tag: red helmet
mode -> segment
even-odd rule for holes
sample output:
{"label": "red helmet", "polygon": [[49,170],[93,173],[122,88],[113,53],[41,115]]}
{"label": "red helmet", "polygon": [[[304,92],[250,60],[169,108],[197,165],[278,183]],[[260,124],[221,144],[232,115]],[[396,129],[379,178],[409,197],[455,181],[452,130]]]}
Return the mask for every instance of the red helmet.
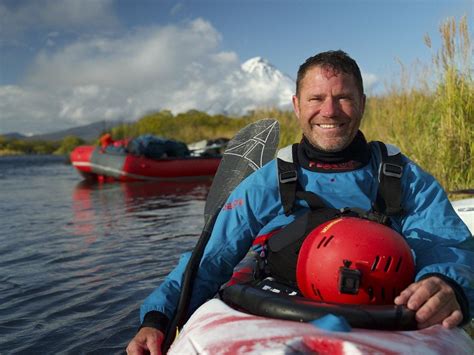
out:
{"label": "red helmet", "polygon": [[407,243],[402,236],[392,229],[384,225],[365,219],[350,217],[341,217],[322,224],[309,233],[302,245],[298,256],[296,277],[298,286],[304,296],[318,301],[343,304],[392,304],[395,297],[410,284],[414,281],[415,268],[413,256]]}

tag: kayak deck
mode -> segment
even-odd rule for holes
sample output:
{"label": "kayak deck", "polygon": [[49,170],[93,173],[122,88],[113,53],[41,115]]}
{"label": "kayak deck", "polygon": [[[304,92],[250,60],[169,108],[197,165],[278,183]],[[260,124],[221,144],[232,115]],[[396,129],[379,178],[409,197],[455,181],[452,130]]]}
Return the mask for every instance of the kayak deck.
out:
{"label": "kayak deck", "polygon": [[439,325],[416,331],[384,331],[360,329],[353,329],[349,332],[333,332],[317,328],[309,323],[305,323],[260,317],[240,312],[228,306],[218,299],[213,299],[201,306],[190,318],[170,349],[169,354],[278,354],[299,353],[340,354],[397,354],[401,353],[418,354],[472,354],[474,350],[473,340],[460,328],[448,330]]}

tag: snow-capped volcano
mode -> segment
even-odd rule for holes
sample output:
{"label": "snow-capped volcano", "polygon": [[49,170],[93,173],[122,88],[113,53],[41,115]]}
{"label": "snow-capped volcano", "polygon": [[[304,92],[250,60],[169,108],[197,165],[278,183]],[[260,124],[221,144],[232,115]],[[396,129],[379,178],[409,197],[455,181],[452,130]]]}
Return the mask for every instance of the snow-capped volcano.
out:
{"label": "snow-capped volcano", "polygon": [[268,108],[291,109],[291,98],[294,92],[295,82],[288,76],[281,72],[266,60],[260,57],[255,57],[246,61],[241,65],[240,69],[230,74],[225,80],[225,85],[228,89],[224,97],[219,97],[213,102],[212,108],[207,111],[214,113],[220,112],[235,115],[241,115],[253,110],[260,108]]}
{"label": "snow-capped volcano", "polygon": [[241,65],[242,70],[252,75],[274,81],[283,79],[283,74],[271,64],[266,60],[261,57],[255,57],[248,60]]}

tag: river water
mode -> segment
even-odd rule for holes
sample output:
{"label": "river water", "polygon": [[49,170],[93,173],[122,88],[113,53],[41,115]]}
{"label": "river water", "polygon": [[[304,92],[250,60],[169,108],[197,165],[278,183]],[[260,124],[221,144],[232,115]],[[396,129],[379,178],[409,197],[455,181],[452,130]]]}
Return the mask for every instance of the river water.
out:
{"label": "river water", "polygon": [[60,353],[121,354],[139,326],[139,306],[148,294],[161,282],[177,261],[181,253],[192,248],[202,228],[205,199],[211,182],[165,183],[131,183],[85,184],[71,165],[66,164],[64,158],[53,156],[0,157],[0,354],[55,354]]}

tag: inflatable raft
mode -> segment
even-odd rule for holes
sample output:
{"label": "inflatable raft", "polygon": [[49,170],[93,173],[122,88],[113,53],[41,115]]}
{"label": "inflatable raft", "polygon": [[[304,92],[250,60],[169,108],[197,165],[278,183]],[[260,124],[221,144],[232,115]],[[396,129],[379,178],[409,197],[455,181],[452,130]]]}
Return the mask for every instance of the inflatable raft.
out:
{"label": "inflatable raft", "polygon": [[152,159],[142,156],[124,153],[117,153],[105,151],[99,147],[93,146],[79,146],[73,150],[70,156],[71,162],[81,175],[88,180],[111,181],[137,181],[141,180],[162,181],[171,181],[201,178],[208,178],[214,176],[221,160],[221,156],[199,156],[173,157],[156,159]]}

